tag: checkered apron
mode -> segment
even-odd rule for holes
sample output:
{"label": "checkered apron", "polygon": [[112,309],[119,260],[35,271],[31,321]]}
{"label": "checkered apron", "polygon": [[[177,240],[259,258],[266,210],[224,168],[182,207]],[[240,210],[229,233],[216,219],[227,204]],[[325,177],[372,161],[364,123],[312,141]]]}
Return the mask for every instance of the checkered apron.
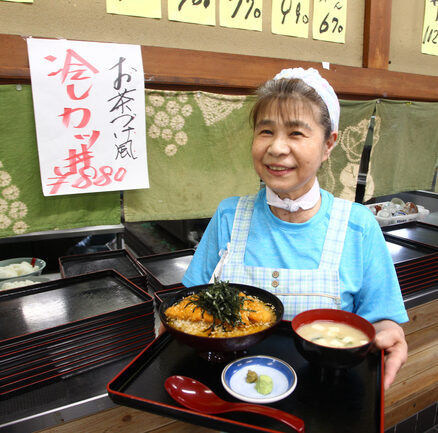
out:
{"label": "checkered apron", "polygon": [[297,314],[305,310],[317,308],[333,308],[340,309],[341,305],[340,291],[339,268],[351,206],[351,202],[335,198],[333,205],[320,263],[318,269],[290,269],[244,266],[244,257],[249,230],[254,207],[255,196],[240,197],[236,211],[231,238],[226,251],[222,256],[220,265],[216,269],[214,275],[224,281],[255,286],[267,290],[279,297],[285,308],[284,320],[290,320]]}

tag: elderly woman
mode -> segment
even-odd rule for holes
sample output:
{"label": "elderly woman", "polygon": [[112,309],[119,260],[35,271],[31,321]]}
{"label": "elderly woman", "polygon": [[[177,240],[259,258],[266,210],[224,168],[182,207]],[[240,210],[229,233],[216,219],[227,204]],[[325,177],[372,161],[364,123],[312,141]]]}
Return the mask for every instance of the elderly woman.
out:
{"label": "elderly woman", "polygon": [[285,306],[285,319],[291,319],[301,311],[314,308],[338,308],[358,314],[372,322],[376,329],[376,346],[386,351],[384,387],[388,388],[407,356],[407,346],[402,328],[398,324],[408,320],[393,263],[380,228],[371,212],[364,206],[337,198],[319,187],[317,173],[322,163],[329,158],[337,140],[340,108],[338,98],[329,83],[314,69],[286,69],[258,89],[258,99],[252,111],[253,130],[252,156],[255,170],[266,186],[254,196],[232,197],[221,202],[204,234],[183,280],[183,284],[188,287],[208,283],[214,277],[232,282],[256,286],[276,294]]}

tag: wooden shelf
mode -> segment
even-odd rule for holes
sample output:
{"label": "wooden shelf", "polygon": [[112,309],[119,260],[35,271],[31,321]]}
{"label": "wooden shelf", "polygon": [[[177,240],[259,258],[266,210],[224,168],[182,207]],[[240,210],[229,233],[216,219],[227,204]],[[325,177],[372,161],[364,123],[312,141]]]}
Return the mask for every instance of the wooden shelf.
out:
{"label": "wooden shelf", "polygon": [[[321,73],[333,86],[339,96],[358,99],[371,98],[386,98],[425,101],[438,101],[438,77],[390,71],[384,69],[352,67],[332,64],[329,70],[323,69],[321,63],[274,58],[159,47],[142,46],[145,79],[146,87],[163,86],[170,88],[189,87],[225,93],[230,92],[251,92],[267,79],[273,76],[283,68],[294,67],[312,67],[318,69]],[[30,83],[30,76],[26,40],[22,36],[1,34],[0,39],[0,83]]]}

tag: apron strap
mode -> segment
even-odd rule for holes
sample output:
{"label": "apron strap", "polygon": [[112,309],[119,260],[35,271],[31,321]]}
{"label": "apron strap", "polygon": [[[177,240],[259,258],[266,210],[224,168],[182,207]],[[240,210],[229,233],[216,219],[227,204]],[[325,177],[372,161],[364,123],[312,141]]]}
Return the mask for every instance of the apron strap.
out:
{"label": "apron strap", "polygon": [[334,269],[338,269],[340,264],[344,243],[346,233],[352,204],[352,202],[334,197],[328,228],[325,239],[319,268]]}
{"label": "apron strap", "polygon": [[229,247],[232,253],[232,260],[243,264],[245,251],[253,212],[256,195],[248,195],[240,198],[236,210]]}

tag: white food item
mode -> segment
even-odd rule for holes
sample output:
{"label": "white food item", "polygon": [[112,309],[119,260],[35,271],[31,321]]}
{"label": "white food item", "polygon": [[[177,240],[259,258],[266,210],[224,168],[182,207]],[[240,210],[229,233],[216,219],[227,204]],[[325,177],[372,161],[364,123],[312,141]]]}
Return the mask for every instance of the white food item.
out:
{"label": "white food item", "polygon": [[0,267],[0,278],[11,278],[23,275],[29,274],[38,270],[40,268],[37,266],[33,266],[28,262],[23,261],[23,262]]}
{"label": "white food item", "polygon": [[357,347],[368,343],[369,341],[366,334],[360,330],[344,323],[330,321],[318,320],[312,323],[303,325],[297,329],[297,333],[302,337],[317,344],[330,347],[340,348]]}
{"label": "white food item", "polygon": [[335,338],[329,341],[327,345],[330,347],[345,347],[345,344],[341,341]]}
{"label": "white food item", "polygon": [[325,328],[324,326],[317,324],[313,324],[312,323],[311,328],[319,331],[323,331]]}
{"label": "white food item", "polygon": [[37,284],[37,282],[30,280],[20,280],[22,281],[17,281],[7,282],[3,283],[0,287],[0,290],[7,290],[15,288],[22,287],[34,284]]}

